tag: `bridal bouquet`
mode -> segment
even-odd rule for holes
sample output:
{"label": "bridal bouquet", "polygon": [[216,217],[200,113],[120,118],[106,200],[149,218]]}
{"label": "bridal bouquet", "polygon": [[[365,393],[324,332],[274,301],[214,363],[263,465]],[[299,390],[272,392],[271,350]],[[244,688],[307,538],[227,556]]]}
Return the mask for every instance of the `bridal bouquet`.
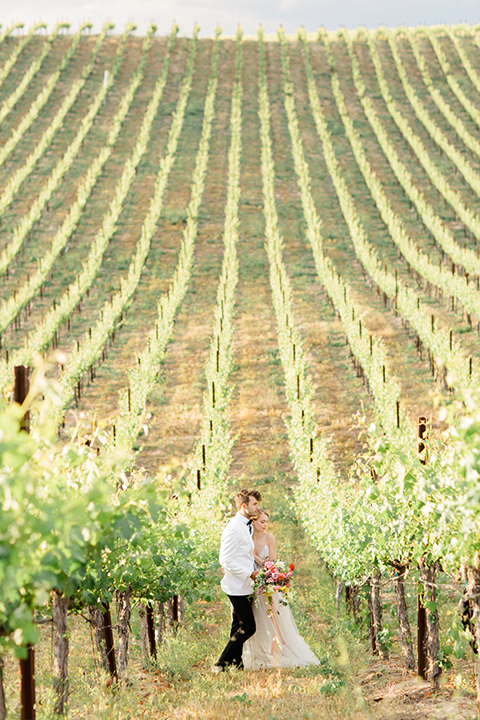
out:
{"label": "bridal bouquet", "polygon": [[287,565],[279,560],[275,563],[270,561],[266,561],[262,569],[258,571],[253,590],[253,598],[264,595],[266,601],[269,614],[273,613],[273,597],[276,591],[279,593],[279,602],[284,605],[288,605],[286,597],[290,588],[290,582],[294,569],[294,564]]}

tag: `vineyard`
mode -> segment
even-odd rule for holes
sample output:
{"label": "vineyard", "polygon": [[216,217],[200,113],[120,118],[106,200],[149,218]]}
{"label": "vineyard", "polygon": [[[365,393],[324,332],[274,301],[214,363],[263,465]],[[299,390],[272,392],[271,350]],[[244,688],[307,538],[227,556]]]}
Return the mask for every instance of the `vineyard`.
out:
{"label": "vineyard", "polygon": [[[268,35],[202,38],[199,27],[186,39],[174,25],[169,37],[157,37],[155,25],[141,38],[131,24],[119,35],[110,23],[94,36],[88,22],[75,33],[61,23],[48,35],[44,26],[0,28],[0,552],[0,719],[19,704],[11,689],[20,659],[23,711],[34,693],[30,669],[45,626],[52,627],[54,714],[69,712],[68,625],[74,615],[91,625],[98,662],[119,684],[128,677],[132,608],[139,623],[144,662],[154,668],[166,620],[176,629],[192,606],[207,613],[219,586],[217,546],[235,489],[248,486],[261,490],[280,536],[291,525],[322,566],[338,605],[382,662],[396,646],[407,671],[421,676],[437,692],[454,656],[477,668],[467,687],[480,698],[480,666],[470,647],[480,645],[480,523],[478,443],[480,436],[480,28],[468,26],[387,29]],[[382,588],[394,598],[394,633],[384,624]],[[29,367],[29,384],[19,396],[20,367]],[[111,637],[111,612],[115,612],[116,640]],[[454,608],[461,602],[464,626]]]}

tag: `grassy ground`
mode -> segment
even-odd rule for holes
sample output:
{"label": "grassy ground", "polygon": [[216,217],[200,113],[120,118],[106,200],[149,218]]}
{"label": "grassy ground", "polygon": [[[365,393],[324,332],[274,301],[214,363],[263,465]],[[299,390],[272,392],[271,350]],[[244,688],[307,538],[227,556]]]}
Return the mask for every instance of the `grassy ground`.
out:
{"label": "grassy ground", "polygon": [[[334,586],[302,532],[294,516],[290,498],[291,468],[283,419],[287,414],[265,255],[258,110],[258,58],[256,42],[244,42],[244,101],[239,254],[240,272],[237,296],[230,418],[237,441],[233,449],[230,483],[258,486],[272,515],[281,556],[298,566],[291,604],[301,632],[321,660],[319,668],[212,675],[211,668],[227,638],[230,609],[219,590],[217,602],[189,607],[185,626],[163,643],[156,665],[146,667],[139,648],[137,612],[133,615],[129,681],[118,688],[108,688],[96,661],[88,627],[82,618],[71,618],[71,687],[69,718],[205,718],[358,718],[420,720],[427,717],[468,719],[474,715],[472,661],[462,661],[443,674],[441,690],[436,694],[404,671],[394,637],[389,662],[371,658],[365,632],[334,606]],[[153,418],[141,462],[154,470],[174,454],[185,460],[197,435],[203,388],[203,369],[221,257],[230,98],[233,79],[232,40],[224,46],[208,178],[201,215],[191,287],[179,314],[156,392],[149,402]],[[273,42],[267,47],[269,88],[276,169],[276,188],[286,265],[292,278],[296,321],[304,336],[316,389],[315,404],[319,428],[331,438],[340,481],[359,447],[351,416],[365,403],[368,412],[371,402],[351,366],[343,332],[317,280],[305,236],[284,111],[278,46]],[[204,95],[210,70],[211,40],[201,40],[194,84],[177,158],[165,199],[165,209],[138,294],[93,385],[85,390],[80,408],[106,415],[117,409],[117,393],[150,325],[159,294],[167,289],[176,260],[201,124]],[[312,177],[312,192],[322,218],[326,252],[352,286],[365,327],[383,339],[402,384],[402,402],[411,415],[430,414],[433,386],[425,357],[418,359],[413,340],[361,273],[322,155],[308,104],[302,55],[298,43],[291,43],[292,69],[300,126]],[[186,62],[188,41],[178,38],[161,111],[155,121],[149,155],[142,163],[103,267],[68,338],[62,330],[61,346],[66,349],[82,336],[100,304],[111,292],[128,263],[148,202]],[[121,168],[162,65],[164,45],[154,44],[145,79],[114,154],[94,192],[71,248],[56,268],[44,295],[19,333],[11,328],[2,340],[5,349],[22,346],[25,331],[36,325],[84,257]],[[330,76],[321,43],[311,49],[322,106],[334,136],[336,152],[373,243],[405,280],[414,283],[387,234],[356,166],[333,101]],[[340,42],[334,49],[348,108],[359,123],[374,167],[389,188],[392,199],[420,247],[426,241],[423,227],[395,183],[364,119],[353,88],[347,53]],[[119,99],[116,89],[108,98],[74,170],[66,178],[54,202],[66,205],[90,152],[99,148]],[[38,720],[51,717],[53,660],[50,627],[45,627],[37,652]],[[2,220],[6,228],[21,216],[27,199],[72,134],[89,99],[84,92],[64,138],[55,145]],[[54,205],[35,232],[40,234],[0,290],[5,298],[18,286],[22,262],[32,263],[59,221]],[[436,316],[465,336],[464,345],[478,355],[478,337],[467,332],[461,313],[449,310],[448,298],[433,304]],[[5,671],[10,718],[18,718],[18,667],[10,660]],[[376,105],[384,120],[389,120],[377,92],[367,54],[360,44],[357,49]],[[0,189],[25,157],[31,137],[0,173]],[[455,600],[446,598],[441,614],[443,635],[447,629]],[[134,68],[131,54],[118,77],[119,94]],[[110,62],[119,39],[107,41],[101,56]],[[393,628],[392,602],[386,591],[385,622]],[[34,130],[38,133],[55,106],[52,101]],[[100,64],[88,87],[100,83],[104,64]],[[450,182],[461,191],[463,184],[449,168]],[[401,149],[402,141],[390,122],[389,131]],[[138,62],[140,38],[133,43]],[[382,55],[389,57],[383,42],[378,42]],[[389,60],[388,76],[395,75]]]}
{"label": "grassy ground", "polygon": [[[70,661],[71,693],[69,718],[97,718],[125,720],[129,718],[235,718],[239,716],[265,718],[316,718],[320,707],[330,717],[358,717],[359,706],[351,679],[350,661],[357,663],[361,657],[363,642],[352,634],[348,624],[336,623],[331,582],[324,570],[319,568],[315,555],[299,536],[300,530],[292,523],[285,522],[289,508],[282,508],[283,532],[278,533],[280,543],[288,553],[295,543],[298,550],[292,555],[299,568],[291,603],[300,630],[321,661],[321,666],[299,669],[240,673],[236,671],[218,676],[212,674],[211,669],[226,641],[229,623],[229,609],[225,597],[219,592],[217,601],[211,604],[199,603],[188,609],[185,626],[167,638],[159,649],[157,662],[146,668],[139,649],[137,615],[133,615],[131,652],[127,684],[117,689],[107,688],[92,649],[92,643],[86,623],[80,618],[71,619],[71,652]],[[47,628],[37,650],[38,720],[50,717],[53,699],[50,691],[52,667],[51,630]],[[16,666],[9,662],[6,675],[11,717],[16,716]]]}
{"label": "grassy ground", "polygon": [[[70,673],[71,691],[68,720],[131,720],[138,718],[149,720],[191,720],[232,720],[239,717],[266,720],[341,718],[381,720],[423,720],[427,718],[466,720],[475,717],[473,689],[474,679],[472,659],[457,662],[442,677],[440,690],[434,693],[428,684],[419,682],[413,673],[404,671],[395,637],[394,623],[388,587],[385,594],[384,620],[393,630],[390,659],[382,662],[370,654],[366,628],[355,626],[350,615],[335,607],[333,582],[295,521],[288,495],[273,494],[269,487],[266,493],[268,504],[275,507],[275,521],[272,526],[277,538],[281,556],[293,560],[297,568],[290,602],[299,630],[320,659],[320,666],[255,672],[250,671],[213,675],[211,669],[226,641],[229,624],[229,604],[219,590],[215,603],[200,602],[187,608],[185,624],[174,634],[168,635],[159,649],[156,663],[146,663],[140,651],[138,617],[135,610],[132,615],[132,632],[127,682],[118,687],[110,686],[99,665],[88,626],[82,618],[70,618]],[[52,689],[53,657],[50,627],[45,627],[36,653],[38,720],[53,718],[53,694]],[[9,660],[6,667],[6,686],[10,718],[19,717],[18,672],[16,664]],[[444,630],[450,621],[442,610],[442,625]],[[409,600],[414,599],[412,586]]]}

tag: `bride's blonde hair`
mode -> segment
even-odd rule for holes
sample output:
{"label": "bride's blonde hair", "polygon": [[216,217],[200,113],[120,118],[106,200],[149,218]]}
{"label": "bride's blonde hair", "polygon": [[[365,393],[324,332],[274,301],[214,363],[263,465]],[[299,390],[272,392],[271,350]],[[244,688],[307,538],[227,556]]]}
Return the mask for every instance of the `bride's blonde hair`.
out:
{"label": "bride's blonde hair", "polygon": [[263,508],[259,508],[258,514],[257,517],[258,518],[262,515],[266,515],[268,519],[269,517],[270,519],[270,515],[268,511]]}

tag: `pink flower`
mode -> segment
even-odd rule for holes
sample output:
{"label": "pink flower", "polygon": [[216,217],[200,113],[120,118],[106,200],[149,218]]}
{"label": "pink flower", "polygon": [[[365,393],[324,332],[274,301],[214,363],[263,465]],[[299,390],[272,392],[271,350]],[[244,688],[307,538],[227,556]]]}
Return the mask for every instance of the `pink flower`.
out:
{"label": "pink flower", "polygon": [[258,574],[254,588],[255,595],[264,595],[267,603],[273,603],[273,597],[276,592],[285,598],[289,590],[290,580],[293,570],[293,564],[288,565],[288,570],[285,570],[286,564],[279,562],[278,565],[270,561],[266,561],[262,569]]}

